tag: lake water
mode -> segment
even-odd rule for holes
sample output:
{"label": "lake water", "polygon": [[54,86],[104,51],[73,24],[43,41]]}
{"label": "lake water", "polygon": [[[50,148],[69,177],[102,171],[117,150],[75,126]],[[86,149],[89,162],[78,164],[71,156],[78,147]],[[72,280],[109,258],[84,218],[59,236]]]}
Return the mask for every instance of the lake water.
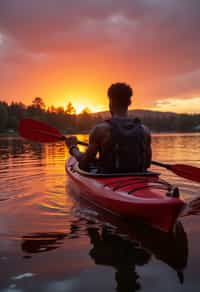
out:
{"label": "lake water", "polygon": [[[200,290],[200,280],[199,276],[200,264],[200,216],[183,217],[175,233],[170,235],[144,227],[139,226],[135,223],[129,224],[97,209],[76,198],[65,171],[65,161],[68,157],[68,153],[63,143],[43,145],[35,144],[16,138],[0,138],[0,272],[0,291],[6,292],[39,291],[57,292],[76,291],[110,291],[126,292],[139,291],[177,291],[194,292]],[[165,162],[191,164],[200,168],[200,134],[154,134],[153,139],[153,159]],[[162,172],[162,177],[179,187],[183,198],[188,201],[200,196],[200,185],[176,176],[168,171],[153,167]],[[80,140],[87,140],[87,136],[78,135]]]}

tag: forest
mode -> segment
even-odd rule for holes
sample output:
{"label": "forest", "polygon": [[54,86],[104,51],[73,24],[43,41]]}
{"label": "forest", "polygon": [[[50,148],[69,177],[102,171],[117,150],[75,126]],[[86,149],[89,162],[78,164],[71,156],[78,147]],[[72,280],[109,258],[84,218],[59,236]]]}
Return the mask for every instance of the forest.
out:
{"label": "forest", "polygon": [[[42,98],[37,96],[32,102],[32,104],[27,106],[20,102],[13,102],[9,104],[3,101],[0,101],[0,133],[13,133],[17,132],[19,121],[23,118],[31,118],[45,122],[57,128],[65,134],[72,133],[87,133],[96,124],[110,116],[108,113],[98,113],[94,114],[86,107],[80,114],[76,114],[75,109],[70,101],[67,105],[65,110],[63,107],[56,107],[52,106],[47,108]],[[149,127],[154,132],[189,132],[200,131],[200,114],[186,114],[164,113],[154,111],[138,110],[130,110],[130,116],[139,117],[143,123]]]}

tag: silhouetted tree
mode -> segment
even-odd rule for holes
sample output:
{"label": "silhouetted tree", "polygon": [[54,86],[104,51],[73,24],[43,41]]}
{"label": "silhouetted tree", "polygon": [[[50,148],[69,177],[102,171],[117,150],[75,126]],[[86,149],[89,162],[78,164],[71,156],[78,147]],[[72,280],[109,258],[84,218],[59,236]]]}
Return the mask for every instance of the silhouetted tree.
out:
{"label": "silhouetted tree", "polygon": [[18,119],[20,119],[26,115],[26,107],[23,103],[19,102],[20,103],[14,102],[12,102],[9,107],[8,109],[9,111],[9,115],[14,116]]}
{"label": "silhouetted tree", "polygon": [[6,103],[0,102],[0,131],[6,130],[5,129],[7,125],[8,119],[8,112]]}
{"label": "silhouetted tree", "polygon": [[36,109],[44,110],[45,108],[45,104],[42,98],[40,97],[35,97],[35,98],[32,102],[33,107],[38,108]]}
{"label": "silhouetted tree", "polygon": [[76,113],[76,111],[74,107],[70,101],[67,105],[67,107],[65,111],[66,114],[71,115],[75,115]]}
{"label": "silhouetted tree", "polygon": [[78,115],[77,122],[78,129],[82,131],[89,131],[94,124],[93,122],[93,118],[91,114],[90,115],[90,111],[89,108],[84,108],[81,113],[81,114]]}
{"label": "silhouetted tree", "polygon": [[[97,114],[99,115],[93,115],[87,107],[82,110],[81,114],[77,115],[75,113],[75,109],[71,102],[68,103],[66,110],[62,107],[51,106],[46,111],[44,100],[40,97],[36,97],[30,106],[26,106],[22,103],[12,102],[10,105],[5,102],[0,102],[0,132],[10,128],[13,129],[17,129],[20,120],[24,117],[28,117],[46,122],[51,125],[56,127],[65,133],[87,132],[96,124],[105,119],[105,115]],[[139,116],[144,124],[148,126],[153,132],[174,131],[186,132],[198,130],[198,126],[200,125],[200,114],[163,114],[155,112],[143,112],[144,116]]]}
{"label": "silhouetted tree", "polygon": [[37,97],[32,101],[32,105],[28,106],[27,111],[28,116],[32,117],[33,118],[38,119],[40,120],[42,116],[42,115],[45,111],[45,104],[42,98],[41,97]]}
{"label": "silhouetted tree", "polygon": [[82,110],[81,114],[90,114],[91,112],[91,110],[87,107],[86,107]]}

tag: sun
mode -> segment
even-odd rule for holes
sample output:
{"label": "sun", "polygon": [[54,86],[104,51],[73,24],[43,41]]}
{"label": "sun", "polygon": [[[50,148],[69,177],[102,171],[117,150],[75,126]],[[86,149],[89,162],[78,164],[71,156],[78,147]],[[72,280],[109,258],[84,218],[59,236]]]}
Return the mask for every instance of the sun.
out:
{"label": "sun", "polygon": [[77,102],[74,102],[73,105],[75,109],[77,114],[80,114],[85,108],[89,108],[91,112],[93,112],[91,108],[85,104],[81,104]]}
{"label": "sun", "polygon": [[[94,113],[94,112],[98,112],[99,111],[98,106],[93,104],[89,99],[87,100],[87,99],[83,97],[73,101],[72,104],[74,107],[76,111],[76,114],[79,114],[85,109],[89,110],[89,112]],[[88,102],[80,102],[82,101],[86,101]]]}
{"label": "sun", "polygon": [[97,100],[96,102],[96,99],[84,96],[74,96],[76,95],[72,96],[64,102],[63,101],[58,105],[66,109],[68,103],[70,102],[74,108],[76,112],[76,114],[81,114],[85,108],[86,109],[90,111],[88,112],[95,113],[107,110],[106,106],[99,104]]}
{"label": "sun", "polygon": [[[88,104],[84,103],[80,103],[79,101],[72,101],[74,102],[69,101],[71,102],[73,107],[74,107],[76,114],[80,114],[84,109],[88,109],[90,112],[94,112],[96,111],[94,107],[91,105],[87,103]],[[66,103],[61,103],[56,105],[56,106],[60,106],[65,109],[66,109],[68,103],[64,102]]]}

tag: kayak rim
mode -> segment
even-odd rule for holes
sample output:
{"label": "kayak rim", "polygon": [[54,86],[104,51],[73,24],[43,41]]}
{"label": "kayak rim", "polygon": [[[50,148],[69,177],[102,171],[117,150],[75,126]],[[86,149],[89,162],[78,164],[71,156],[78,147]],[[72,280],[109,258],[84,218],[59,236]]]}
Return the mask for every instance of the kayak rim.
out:
{"label": "kayak rim", "polygon": [[102,177],[126,177],[135,176],[133,177],[141,176],[145,177],[154,176],[159,176],[160,174],[161,173],[150,171],[140,172],[118,173],[98,173],[88,172],[81,169],[80,170],[79,164],[77,161],[73,166],[73,170],[80,174],[80,175],[92,177],[96,177],[96,178],[100,177],[104,178]]}

